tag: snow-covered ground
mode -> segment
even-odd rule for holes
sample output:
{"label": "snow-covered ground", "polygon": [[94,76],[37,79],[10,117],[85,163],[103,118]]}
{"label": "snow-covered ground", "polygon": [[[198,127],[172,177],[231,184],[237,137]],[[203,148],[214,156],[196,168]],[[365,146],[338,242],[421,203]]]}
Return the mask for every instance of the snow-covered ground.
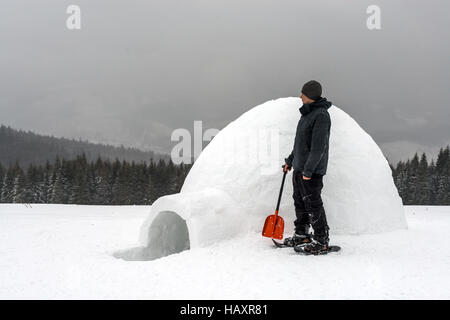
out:
{"label": "snow-covered ground", "polygon": [[139,230],[150,208],[142,206],[92,206],[36,205],[31,206],[0,204],[0,299],[261,299],[450,299],[450,207],[424,206],[405,206],[409,229],[373,235],[353,236],[332,236],[332,242],[343,247],[342,252],[325,256],[301,256],[288,249],[273,249],[271,241],[254,232],[207,247],[194,249],[152,261],[126,261],[114,257],[114,252],[138,246]]}

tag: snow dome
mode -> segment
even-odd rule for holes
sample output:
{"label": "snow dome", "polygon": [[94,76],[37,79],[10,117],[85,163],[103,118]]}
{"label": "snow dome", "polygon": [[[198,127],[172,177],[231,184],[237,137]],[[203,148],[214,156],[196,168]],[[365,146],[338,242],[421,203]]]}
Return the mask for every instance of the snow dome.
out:
{"label": "snow dome", "polygon": [[[151,257],[159,257],[253,232],[256,238],[261,231],[266,217],[274,212],[282,177],[281,167],[285,158],[292,152],[297,123],[301,115],[299,111],[302,103],[300,98],[288,97],[269,101],[253,108],[228,125],[217,134],[196,160],[187,177],[180,193],[161,197],[152,205],[150,215],[141,227],[140,241],[142,245],[152,251]],[[344,111],[333,105],[328,110],[332,120],[327,174],[323,178],[322,196],[330,230],[330,239],[335,234],[355,234],[384,232],[407,227],[402,201],[394,184],[390,167],[386,159],[373,139]],[[289,235],[293,230],[295,215],[292,193],[292,170],[287,177],[279,213],[286,221],[285,235]]]}

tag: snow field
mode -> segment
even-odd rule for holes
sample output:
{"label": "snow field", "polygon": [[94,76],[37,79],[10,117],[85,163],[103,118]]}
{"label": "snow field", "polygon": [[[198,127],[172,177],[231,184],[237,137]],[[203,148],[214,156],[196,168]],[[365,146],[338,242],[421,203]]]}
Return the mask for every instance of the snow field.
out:
{"label": "snow field", "polygon": [[[86,206],[64,205],[32,205],[28,207],[18,204],[0,204],[0,299],[7,299],[342,299],[450,299],[450,250],[449,246],[450,207],[404,206],[409,229],[369,235],[334,235],[331,229],[332,243],[343,247],[342,252],[323,256],[300,256],[289,249],[274,249],[269,239],[264,238],[258,233],[250,231],[234,238],[151,261],[127,261],[113,257],[117,251],[140,246],[137,237],[143,221],[148,216],[149,206]],[[293,227],[287,226],[287,234]]]}

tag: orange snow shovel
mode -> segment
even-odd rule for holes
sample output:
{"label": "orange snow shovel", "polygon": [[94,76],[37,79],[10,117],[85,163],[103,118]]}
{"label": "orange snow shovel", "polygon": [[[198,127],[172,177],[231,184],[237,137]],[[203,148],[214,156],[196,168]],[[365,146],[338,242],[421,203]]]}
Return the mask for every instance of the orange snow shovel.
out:
{"label": "orange snow shovel", "polygon": [[279,208],[282,194],[286,175],[288,170],[285,170],[283,176],[282,182],[279,194],[276,210],[274,215],[270,215],[266,218],[262,232],[263,237],[267,237],[280,240],[283,239],[284,225],[284,221],[282,217],[278,215]]}

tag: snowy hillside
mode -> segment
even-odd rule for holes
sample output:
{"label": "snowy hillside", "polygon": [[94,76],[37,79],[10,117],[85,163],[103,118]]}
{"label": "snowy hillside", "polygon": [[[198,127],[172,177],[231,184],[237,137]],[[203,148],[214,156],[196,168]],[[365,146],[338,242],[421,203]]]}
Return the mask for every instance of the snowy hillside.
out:
{"label": "snowy hillside", "polygon": [[152,261],[127,261],[114,257],[119,251],[139,246],[137,236],[150,208],[135,206],[116,207],[94,206],[35,205],[31,206],[0,204],[0,299],[34,298],[47,299],[85,298],[114,299],[278,299],[331,298],[358,299],[366,298],[385,299],[450,299],[450,250],[449,246],[450,207],[429,207],[407,206],[405,210],[409,229],[371,235],[332,235],[332,243],[343,246],[342,252],[325,256],[299,256],[289,249],[273,249],[270,241],[254,231],[204,248],[197,248]]}

